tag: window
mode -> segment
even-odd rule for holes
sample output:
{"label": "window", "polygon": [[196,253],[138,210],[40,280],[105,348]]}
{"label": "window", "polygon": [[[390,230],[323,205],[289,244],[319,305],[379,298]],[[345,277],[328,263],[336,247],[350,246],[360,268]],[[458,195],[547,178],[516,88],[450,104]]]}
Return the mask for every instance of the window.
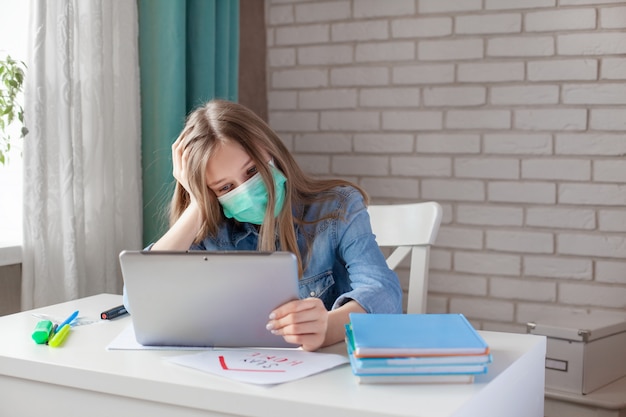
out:
{"label": "window", "polygon": [[[0,246],[22,245],[22,170],[21,143],[16,140],[9,155],[9,161],[4,165],[0,165]],[[0,55],[3,59],[8,55],[17,60],[26,61],[27,57],[28,26],[29,22],[28,6],[29,2],[21,0],[0,0],[0,45]],[[18,136],[19,130],[18,126],[12,126],[15,130],[14,138]]]}

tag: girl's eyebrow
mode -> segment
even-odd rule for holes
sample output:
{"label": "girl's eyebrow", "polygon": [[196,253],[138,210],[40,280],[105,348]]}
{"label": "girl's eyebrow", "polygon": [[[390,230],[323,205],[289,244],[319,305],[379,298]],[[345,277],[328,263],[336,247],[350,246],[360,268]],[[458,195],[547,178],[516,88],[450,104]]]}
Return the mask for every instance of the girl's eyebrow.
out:
{"label": "girl's eyebrow", "polygon": [[[209,188],[212,188],[223,182],[227,180],[226,178],[221,178],[223,179],[220,179],[208,184]],[[244,169],[252,162],[252,158],[248,158],[244,163],[241,168]]]}

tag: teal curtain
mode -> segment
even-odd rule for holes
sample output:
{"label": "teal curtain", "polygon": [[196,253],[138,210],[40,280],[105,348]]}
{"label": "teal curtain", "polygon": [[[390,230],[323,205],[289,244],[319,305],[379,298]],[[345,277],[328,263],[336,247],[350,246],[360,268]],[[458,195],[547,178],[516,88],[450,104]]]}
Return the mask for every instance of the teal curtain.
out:
{"label": "teal curtain", "polygon": [[164,233],[168,226],[167,209],[173,190],[174,181],[172,176],[171,145],[181,130],[186,116],[191,110],[212,98],[222,98],[237,102],[238,92],[239,15],[239,0],[138,0],[139,12],[139,38],[141,93],[142,137],[143,221],[143,242],[147,244],[154,241]]}

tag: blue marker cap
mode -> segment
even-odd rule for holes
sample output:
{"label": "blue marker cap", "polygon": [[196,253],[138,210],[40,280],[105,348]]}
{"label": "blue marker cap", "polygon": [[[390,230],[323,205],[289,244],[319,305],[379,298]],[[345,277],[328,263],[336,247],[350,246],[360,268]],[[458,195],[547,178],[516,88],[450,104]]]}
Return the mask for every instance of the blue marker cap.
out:
{"label": "blue marker cap", "polygon": [[69,324],[78,316],[79,311],[78,310],[73,313],[65,320],[58,325],[57,329],[60,330],[64,325]]}

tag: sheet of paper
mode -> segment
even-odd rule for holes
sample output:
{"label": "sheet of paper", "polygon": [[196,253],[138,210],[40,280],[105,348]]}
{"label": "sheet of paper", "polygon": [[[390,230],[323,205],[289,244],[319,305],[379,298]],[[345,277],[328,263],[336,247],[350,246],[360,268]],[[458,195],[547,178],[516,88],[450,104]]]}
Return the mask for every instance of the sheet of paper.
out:
{"label": "sheet of paper", "polygon": [[105,348],[108,350],[210,350],[213,348],[199,347],[191,347],[169,346],[145,346],[140,344],[136,340],[133,324],[131,323]]}
{"label": "sheet of paper", "polygon": [[185,355],[167,358],[168,361],[184,366],[243,382],[263,385],[278,384],[302,378],[348,363],[348,358],[342,355],[302,351],[298,349],[236,349],[220,350],[215,350],[189,355]]}

